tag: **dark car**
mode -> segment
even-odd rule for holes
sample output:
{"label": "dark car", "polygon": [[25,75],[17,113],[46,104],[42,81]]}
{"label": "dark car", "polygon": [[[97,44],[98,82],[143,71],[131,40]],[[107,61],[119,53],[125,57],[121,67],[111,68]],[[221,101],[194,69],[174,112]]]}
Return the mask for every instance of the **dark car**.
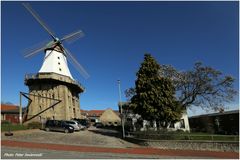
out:
{"label": "dark car", "polygon": [[70,125],[63,121],[59,120],[47,120],[46,124],[45,125],[45,130],[47,131],[51,131],[49,130],[54,131],[61,131],[67,133],[73,133],[74,131],[74,130],[73,126]]}
{"label": "dark car", "polygon": [[101,122],[97,122],[93,125],[97,128],[102,128],[104,126]]}

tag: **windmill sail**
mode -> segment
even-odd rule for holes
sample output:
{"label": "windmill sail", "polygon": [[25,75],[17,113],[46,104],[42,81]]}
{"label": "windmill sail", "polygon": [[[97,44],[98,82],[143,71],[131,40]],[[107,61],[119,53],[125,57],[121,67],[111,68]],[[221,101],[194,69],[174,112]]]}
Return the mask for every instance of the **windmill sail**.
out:
{"label": "windmill sail", "polygon": [[23,52],[23,56],[26,58],[27,58],[31,57],[44,50],[49,43],[49,40],[46,40],[42,42],[37,44],[30,48],[24,50]]}
{"label": "windmill sail", "polygon": [[25,3],[23,3],[24,7],[28,10],[39,23],[51,36],[55,41],[56,37],[55,38],[54,34],[50,29],[43,21],[44,20],[41,20],[40,16],[34,11],[30,5],[31,4]]}
{"label": "windmill sail", "polygon": [[69,60],[81,75],[86,79],[88,79],[90,76],[86,70],[84,68],[76,59],[73,55],[72,53],[71,55],[71,52],[65,48],[64,47],[67,57],[69,57]]}
{"label": "windmill sail", "polygon": [[74,32],[65,36],[60,40],[61,42],[65,41],[69,43],[71,43],[84,36],[84,33],[80,30],[75,32]]}

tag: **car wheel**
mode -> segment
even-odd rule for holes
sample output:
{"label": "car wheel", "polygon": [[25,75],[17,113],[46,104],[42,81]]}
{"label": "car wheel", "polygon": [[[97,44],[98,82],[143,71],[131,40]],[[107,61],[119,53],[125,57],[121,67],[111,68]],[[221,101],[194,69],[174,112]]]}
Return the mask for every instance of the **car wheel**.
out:
{"label": "car wheel", "polygon": [[47,132],[51,130],[49,128],[45,128],[45,129]]}
{"label": "car wheel", "polygon": [[69,130],[67,129],[64,130],[65,133],[69,133]]}

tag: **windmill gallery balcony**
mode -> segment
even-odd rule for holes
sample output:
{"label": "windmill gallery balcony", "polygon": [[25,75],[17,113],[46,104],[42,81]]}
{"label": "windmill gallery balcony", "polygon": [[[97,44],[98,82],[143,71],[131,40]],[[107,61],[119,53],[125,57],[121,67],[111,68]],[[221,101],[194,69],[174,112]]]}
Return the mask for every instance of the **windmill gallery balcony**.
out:
{"label": "windmill gallery balcony", "polygon": [[35,82],[42,81],[46,81],[50,82],[48,81],[59,82],[65,84],[70,85],[72,86],[80,92],[83,92],[85,89],[78,81],[74,80],[69,77],[55,73],[38,73],[36,74],[26,74],[25,77],[25,85],[26,85],[30,86],[29,85]]}

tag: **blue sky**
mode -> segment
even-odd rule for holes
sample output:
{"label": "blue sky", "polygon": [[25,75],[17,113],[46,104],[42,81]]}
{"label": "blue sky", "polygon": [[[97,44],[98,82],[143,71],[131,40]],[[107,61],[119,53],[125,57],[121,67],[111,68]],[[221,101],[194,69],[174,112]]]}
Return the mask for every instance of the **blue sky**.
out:
{"label": "blue sky", "polygon": [[[136,78],[136,74],[143,59],[143,55],[147,52],[152,54],[160,64],[170,64],[180,70],[187,70],[191,69],[196,61],[201,61],[206,65],[211,66],[221,71],[227,75],[231,75],[236,79],[235,86],[238,91],[238,68],[238,54],[239,50],[238,45],[238,2],[30,2],[33,8],[56,34],[60,38],[69,33],[80,29],[84,31],[85,36],[70,45],[66,45],[79,61],[83,65],[90,75],[90,79],[85,79],[69,64],[70,70],[74,78],[81,82],[86,89],[85,93],[81,94],[80,99],[80,107],[85,110],[110,108],[117,109],[118,95],[117,79],[121,79],[121,84],[122,92],[126,89],[133,86]],[[45,31],[22,5],[21,2],[1,2],[1,27],[2,31],[1,58],[1,74],[2,78],[1,89],[1,99],[6,102],[19,103],[19,91],[28,92],[28,88],[24,85],[24,75],[27,73],[37,73],[42,65],[44,54],[43,52],[29,59],[24,59],[22,53],[25,49],[50,38]],[[236,101],[231,104],[232,108],[238,108],[238,97],[236,97]],[[203,112],[197,109],[189,114],[198,114]],[[123,101],[125,98],[122,93]]]}

